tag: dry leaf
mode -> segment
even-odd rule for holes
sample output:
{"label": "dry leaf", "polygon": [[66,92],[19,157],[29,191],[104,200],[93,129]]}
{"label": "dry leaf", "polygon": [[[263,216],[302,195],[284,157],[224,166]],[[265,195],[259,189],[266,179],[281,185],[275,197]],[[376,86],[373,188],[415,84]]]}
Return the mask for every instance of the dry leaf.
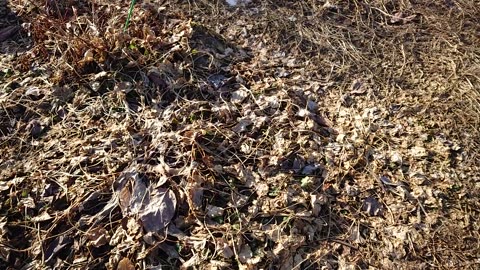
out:
{"label": "dry leaf", "polygon": [[247,131],[249,126],[253,124],[252,120],[251,120],[248,118],[244,118],[239,121],[238,124],[233,127],[232,130],[237,133],[242,133]]}
{"label": "dry leaf", "polygon": [[232,103],[237,104],[241,103],[245,100],[248,95],[248,92],[242,89],[238,89],[240,90],[237,90],[232,93],[231,100]]}
{"label": "dry leaf", "polygon": [[364,201],[362,208],[362,210],[366,212],[371,216],[376,216],[383,215],[382,206],[378,201],[378,200],[372,197],[367,197]]}
{"label": "dry leaf", "polygon": [[413,157],[420,158],[427,157],[428,155],[428,151],[424,147],[416,146],[415,146],[410,149],[410,152]]}
{"label": "dry leaf", "polygon": [[44,252],[45,256],[45,261],[48,262],[55,258],[58,253],[64,248],[68,245],[72,244],[74,240],[70,237],[65,235],[60,235],[52,241]]}
{"label": "dry leaf", "polygon": [[216,75],[212,75],[207,79],[210,84],[216,89],[218,89],[222,87],[228,80],[229,79],[225,76],[221,74],[214,74]]}
{"label": "dry leaf", "polygon": [[49,215],[45,210],[44,212],[43,212],[39,215],[32,218],[32,221],[35,222],[41,222],[53,219],[53,217]]}
{"label": "dry leaf", "polygon": [[20,200],[19,205],[23,206],[24,207],[32,209],[36,208],[35,202],[34,201],[32,197],[26,197],[28,198],[24,198]]}
{"label": "dry leaf", "polygon": [[241,250],[238,255],[238,258],[241,263],[248,263],[251,258],[252,260],[253,254],[253,253],[249,245],[247,244],[245,244],[241,249]]}
{"label": "dry leaf", "polygon": [[144,203],[139,213],[140,219],[146,232],[160,232],[171,220],[174,216],[176,207],[176,198],[174,193],[172,190],[161,188],[155,190],[151,193],[149,198]]}
{"label": "dry leaf", "polygon": [[97,248],[106,244],[109,242],[109,235],[106,229],[102,227],[96,227],[96,228],[89,230],[86,234],[86,236],[89,241],[88,245],[92,246],[97,247]]}
{"label": "dry leaf", "polygon": [[367,92],[367,88],[362,80],[358,79],[356,80],[354,80],[351,85],[350,94],[355,95],[361,95],[366,93]]}
{"label": "dry leaf", "polygon": [[132,197],[129,185],[128,184],[124,186],[118,194],[119,196],[119,205],[122,212],[123,216],[127,216],[130,203]]}
{"label": "dry leaf", "polygon": [[135,266],[134,265],[130,259],[125,257],[121,260],[120,261],[117,266],[117,270],[135,270]]}

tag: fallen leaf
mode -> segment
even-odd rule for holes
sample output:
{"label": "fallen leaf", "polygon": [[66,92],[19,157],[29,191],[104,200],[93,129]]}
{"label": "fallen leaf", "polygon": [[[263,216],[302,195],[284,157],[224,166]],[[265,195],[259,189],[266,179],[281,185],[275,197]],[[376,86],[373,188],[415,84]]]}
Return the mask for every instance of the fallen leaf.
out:
{"label": "fallen leaf", "polygon": [[348,240],[349,240],[357,244],[362,244],[366,241],[365,240],[361,234],[359,226],[352,226],[350,230]]}
{"label": "fallen leaf", "polygon": [[97,247],[97,248],[106,244],[109,242],[109,235],[105,228],[101,227],[96,227],[96,228],[89,230],[86,234],[86,236],[89,241],[88,245],[92,246]]}
{"label": "fallen leaf", "polygon": [[214,74],[216,75],[212,75],[207,79],[210,84],[216,89],[218,89],[222,87],[228,80],[229,79],[225,76],[221,74]]}
{"label": "fallen leaf", "polygon": [[7,233],[8,231],[8,229],[6,227],[7,221],[6,217],[2,217],[4,216],[0,217],[0,240],[3,236],[3,235]]}
{"label": "fallen leaf", "polygon": [[394,187],[401,186],[401,184],[392,182],[387,176],[382,176],[381,175],[380,180],[382,183],[383,184],[387,187],[392,187],[392,186]]}
{"label": "fallen leaf", "polygon": [[154,69],[153,69],[149,71],[147,75],[148,79],[151,81],[162,90],[163,90],[167,89],[168,85],[166,81],[163,79],[158,70]]}
{"label": "fallen leaf", "polygon": [[0,191],[5,191],[9,189],[10,187],[10,182],[2,181],[0,181]]}
{"label": "fallen leaf", "polygon": [[253,124],[252,120],[248,119],[249,118],[244,118],[239,121],[238,124],[233,127],[232,130],[237,133],[242,133],[247,131],[247,127]]}
{"label": "fallen leaf", "polygon": [[27,208],[34,209],[36,206],[34,201],[32,197],[26,197],[28,198],[24,198],[20,200],[19,205],[20,205]]}
{"label": "fallen leaf", "polygon": [[326,195],[322,194],[319,195],[313,194],[310,195],[310,200],[312,208],[312,212],[313,216],[318,217],[322,208],[322,206],[326,205],[328,202],[328,198]]}
{"label": "fallen leaf", "polygon": [[423,147],[417,146],[415,146],[410,149],[411,156],[418,158],[427,157],[428,155],[428,151]]}
{"label": "fallen leaf", "polygon": [[44,212],[43,212],[39,215],[32,218],[32,221],[35,222],[41,222],[53,219],[53,217],[49,215],[45,210]]}
{"label": "fallen leaf", "polygon": [[[87,207],[89,204],[93,204],[96,203],[97,199],[100,197],[100,193],[97,191],[93,191],[88,197],[83,200],[79,206],[79,211],[84,211]],[[45,190],[44,193],[48,194],[52,193],[50,192],[48,192],[48,193]],[[45,194],[44,196],[46,196]]]}
{"label": "fallen leaf", "polygon": [[133,90],[133,88],[132,83],[128,82],[118,82],[114,87],[114,91],[122,92],[124,93],[128,93]]}
{"label": "fallen leaf", "polygon": [[310,112],[315,113],[319,108],[318,104],[314,101],[309,99],[307,102],[307,108]]}
{"label": "fallen leaf", "polygon": [[234,256],[234,252],[233,251],[230,247],[227,242],[224,238],[218,238],[217,241],[217,248],[221,249],[220,250],[220,254],[225,258],[228,259]]}
{"label": "fallen leaf", "polygon": [[350,89],[350,94],[355,95],[361,95],[366,93],[367,92],[367,88],[362,80],[358,79],[352,82]]}
{"label": "fallen leaf", "polygon": [[128,185],[125,185],[118,194],[119,198],[119,205],[122,212],[123,216],[127,216],[128,212],[128,210],[132,196],[130,189]]}
{"label": "fallen leaf", "polygon": [[57,254],[64,248],[68,245],[72,244],[73,243],[73,239],[71,237],[63,235],[60,235],[51,242],[48,246],[44,253],[45,255],[45,262],[49,262],[56,257]]}
{"label": "fallen leaf", "polygon": [[25,95],[28,96],[34,97],[38,97],[42,94],[42,90],[38,87],[32,86],[30,88],[29,86],[25,92]]}
{"label": "fallen leaf", "polygon": [[117,266],[117,270],[135,270],[135,266],[134,265],[131,261],[130,259],[126,257],[119,261],[119,262]]}
{"label": "fallen leaf", "polygon": [[362,210],[366,212],[371,216],[381,216],[383,211],[382,210],[382,206],[378,201],[378,200],[372,197],[367,197],[364,201],[362,208]]}
{"label": "fallen leaf", "polygon": [[145,204],[148,204],[149,196],[146,184],[145,184],[144,180],[139,174],[135,174],[132,178],[133,184],[133,189],[131,193],[131,196],[129,206],[127,209],[127,214],[136,215],[137,215]]}
{"label": "fallen leaf", "polygon": [[27,126],[27,129],[30,133],[33,138],[38,138],[42,133],[44,129],[41,122],[39,120],[35,119],[34,119],[30,121]]}
{"label": "fallen leaf", "polygon": [[390,159],[394,164],[398,165],[402,165],[403,161],[402,157],[401,156],[398,152],[393,152],[391,155]]}
{"label": "fallen leaf", "polygon": [[249,245],[248,244],[244,244],[239,254],[238,255],[238,260],[242,263],[248,263],[249,260],[253,257],[253,253]]}
{"label": "fallen leaf", "polygon": [[231,102],[235,104],[238,104],[244,101],[248,95],[247,91],[243,90],[244,89],[240,89],[233,92],[231,98]]}
{"label": "fallen leaf", "polygon": [[165,227],[170,222],[173,217],[175,213],[176,205],[176,198],[174,192],[171,190],[163,188],[158,188],[151,193],[149,199],[144,201],[143,207],[139,213],[140,219],[146,232],[158,232]]}

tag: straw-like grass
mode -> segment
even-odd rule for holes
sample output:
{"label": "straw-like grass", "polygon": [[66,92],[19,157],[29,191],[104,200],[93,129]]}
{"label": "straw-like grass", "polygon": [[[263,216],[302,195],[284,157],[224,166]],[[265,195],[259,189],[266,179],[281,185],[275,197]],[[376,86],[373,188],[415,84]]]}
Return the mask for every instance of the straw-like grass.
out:
{"label": "straw-like grass", "polygon": [[[477,269],[479,256],[478,225],[480,158],[478,152],[480,79],[479,8],[471,1],[442,2],[426,4],[410,1],[254,1],[231,8],[222,1],[171,1],[160,4],[147,2],[79,1],[65,6],[54,0],[40,6],[28,1],[14,0],[8,6],[24,20],[26,31],[3,45],[9,53],[30,34],[33,44],[16,55],[2,57],[0,61],[0,195],[5,198],[0,206],[0,267],[98,268],[141,269],[160,265],[171,268],[278,269],[412,269]],[[150,188],[173,191],[177,207],[167,229],[154,233],[147,233],[140,213],[133,216],[129,198],[142,194],[147,202],[151,193],[141,193],[138,180]]]}

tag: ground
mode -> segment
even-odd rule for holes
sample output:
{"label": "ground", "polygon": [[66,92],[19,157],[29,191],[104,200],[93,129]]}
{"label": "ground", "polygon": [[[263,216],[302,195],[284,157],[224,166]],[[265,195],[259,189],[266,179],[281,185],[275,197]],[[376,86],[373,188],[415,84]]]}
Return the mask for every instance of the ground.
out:
{"label": "ground", "polygon": [[420,269],[480,269],[480,151],[480,7],[473,0],[443,1],[227,1],[137,1],[127,27],[128,1],[35,1],[13,0],[0,4],[0,269]]}

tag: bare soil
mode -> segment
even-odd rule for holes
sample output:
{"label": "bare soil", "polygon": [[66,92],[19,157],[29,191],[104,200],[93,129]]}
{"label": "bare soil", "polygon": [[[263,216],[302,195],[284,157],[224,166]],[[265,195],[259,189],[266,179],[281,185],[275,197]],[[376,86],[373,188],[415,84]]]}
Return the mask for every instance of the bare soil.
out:
{"label": "bare soil", "polygon": [[137,1],[129,26],[123,31],[130,4],[125,1],[0,1],[0,269],[480,269],[480,7],[474,0],[406,1],[240,1],[233,7],[225,1]]}

